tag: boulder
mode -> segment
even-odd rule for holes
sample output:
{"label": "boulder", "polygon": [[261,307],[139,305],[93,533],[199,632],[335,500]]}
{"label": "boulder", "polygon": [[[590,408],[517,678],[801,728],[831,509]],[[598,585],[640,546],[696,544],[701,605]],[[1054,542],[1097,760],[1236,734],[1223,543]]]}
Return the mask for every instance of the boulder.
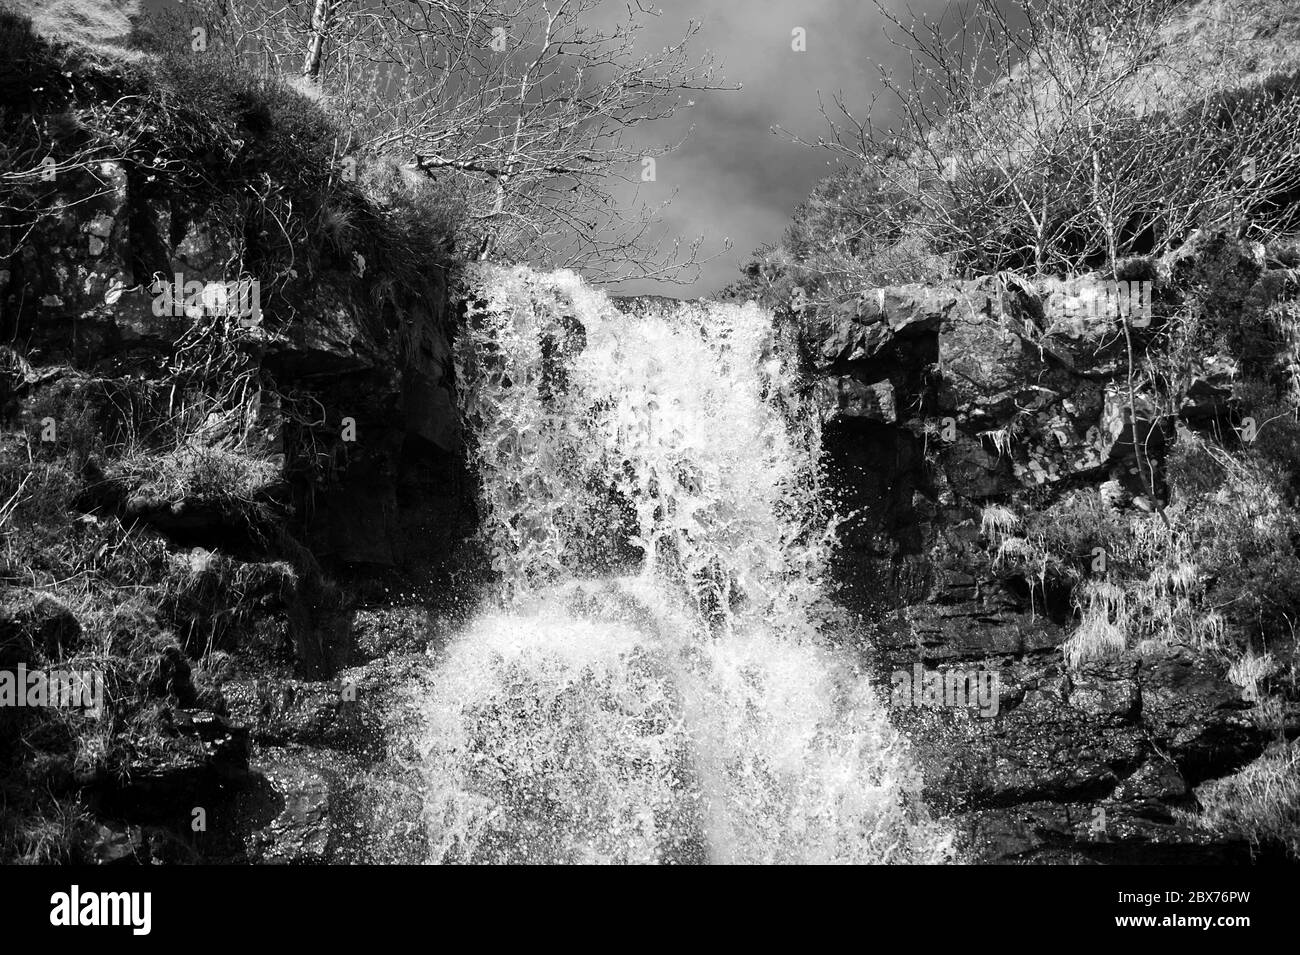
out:
{"label": "boulder", "polygon": [[886,380],[869,384],[864,384],[849,376],[821,379],[817,384],[814,399],[824,420],[830,420],[836,417],[860,418],[892,424],[897,421],[893,384]]}
{"label": "boulder", "polygon": [[308,755],[295,751],[272,749],[263,753],[252,768],[253,783],[238,796],[236,813],[245,834],[245,850],[249,862],[267,864],[319,864],[329,861],[333,774],[318,764]]}

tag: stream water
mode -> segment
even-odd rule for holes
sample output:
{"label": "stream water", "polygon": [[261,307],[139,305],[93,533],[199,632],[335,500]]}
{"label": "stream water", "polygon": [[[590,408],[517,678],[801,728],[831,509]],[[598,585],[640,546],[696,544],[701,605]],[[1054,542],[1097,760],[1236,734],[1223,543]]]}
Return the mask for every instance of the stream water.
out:
{"label": "stream water", "polygon": [[660,863],[935,862],[949,858],[951,836],[925,812],[904,739],[892,728],[857,654],[842,649],[823,581],[834,530],[818,487],[819,434],[815,416],[797,406],[794,363],[766,312],[753,305],[613,301],[567,272],[542,274],[518,268],[484,270],[457,355],[465,418],[474,435],[472,463],[481,480],[482,539],[495,571],[496,593],[443,649],[420,705],[419,751],[427,861],[473,863]]}

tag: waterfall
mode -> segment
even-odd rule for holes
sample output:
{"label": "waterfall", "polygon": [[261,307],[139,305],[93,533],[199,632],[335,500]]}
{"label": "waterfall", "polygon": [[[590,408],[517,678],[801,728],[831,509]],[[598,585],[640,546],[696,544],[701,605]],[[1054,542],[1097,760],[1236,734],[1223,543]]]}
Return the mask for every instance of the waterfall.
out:
{"label": "waterfall", "polygon": [[492,267],[476,272],[456,355],[465,419],[473,434],[473,465],[481,482],[481,534],[498,585],[495,597],[440,652],[422,705],[421,766],[429,861],[483,863],[667,863],[934,862],[949,858],[951,837],[924,811],[919,779],[856,654],[841,648],[822,580],[834,529],[817,489],[819,438],[816,416],[800,409],[793,351],[783,348],[770,314],[754,305],[637,301],[621,305],[571,274]]}

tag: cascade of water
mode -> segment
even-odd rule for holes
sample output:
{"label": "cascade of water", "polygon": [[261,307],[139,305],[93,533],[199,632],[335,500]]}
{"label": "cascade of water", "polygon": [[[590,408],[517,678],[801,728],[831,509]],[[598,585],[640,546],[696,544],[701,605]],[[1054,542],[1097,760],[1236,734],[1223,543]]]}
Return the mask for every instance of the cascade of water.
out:
{"label": "cascade of water", "polygon": [[825,642],[822,577],[832,533],[816,494],[818,430],[813,416],[781,412],[795,372],[775,343],[770,315],[753,305],[677,304],[622,308],[568,272],[483,269],[456,356],[481,489],[482,534],[500,584],[500,599],[454,639],[441,658],[425,708],[425,812],[433,862],[838,862],[939,861],[949,852],[949,837],[924,811],[904,746],[855,661]]}

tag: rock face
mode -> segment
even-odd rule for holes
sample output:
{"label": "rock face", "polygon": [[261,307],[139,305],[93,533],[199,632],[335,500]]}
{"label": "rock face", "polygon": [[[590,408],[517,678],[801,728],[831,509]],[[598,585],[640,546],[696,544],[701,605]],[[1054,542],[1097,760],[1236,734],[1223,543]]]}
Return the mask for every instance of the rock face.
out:
{"label": "rock face", "polygon": [[[453,542],[463,482],[458,471],[459,423],[452,392],[450,349],[447,340],[451,305],[444,276],[430,275],[427,297],[397,305],[376,295],[364,277],[323,265],[288,306],[266,301],[257,324],[224,331],[242,360],[230,371],[250,380],[248,419],[237,424],[214,420],[205,436],[210,445],[252,444],[282,464],[282,479],[291,485],[306,466],[327,471],[327,480],[309,489],[297,485],[303,534],[318,559],[397,568],[438,562]],[[0,288],[0,322],[28,329],[28,369],[15,384],[35,404],[35,392],[64,386],[87,390],[107,390],[166,375],[166,364],[215,313],[159,314],[155,279],[202,283],[206,290],[229,282],[228,263],[238,258],[237,241],[216,220],[193,220],[179,201],[137,198],[121,165],[109,161],[69,179],[60,189],[79,210],[48,224],[38,241],[29,242]],[[136,513],[171,530],[189,530],[198,544],[228,517],[217,509],[186,502],[186,511],[138,499],[127,503]],[[283,395],[301,396],[302,406],[287,407]]]}
{"label": "rock face", "polygon": [[[147,720],[150,737],[120,763],[85,771],[61,754],[33,769],[59,793],[78,793],[94,816],[84,854],[95,861],[212,861],[321,862],[330,858],[351,781],[384,755],[375,711],[391,684],[377,670],[384,658],[422,651],[431,636],[427,604],[453,599],[445,581],[472,523],[449,341],[456,310],[445,269],[400,281],[381,268],[295,236],[294,267],[247,286],[257,309],[245,308],[249,236],[228,225],[248,204],[240,182],[217,183],[218,197],[161,189],[135,167],[108,160],[61,174],[52,190],[64,209],[39,221],[20,249],[0,248],[0,329],[11,346],[0,350],[0,466],[16,479],[3,498],[22,503],[24,469],[49,480],[50,541],[100,568],[115,561],[140,601],[97,591],[67,605],[44,586],[6,589],[0,602],[0,668],[56,664],[111,638],[113,652],[130,653],[131,692],[111,688],[112,733],[134,733],[122,720]],[[0,721],[0,771],[7,772],[22,753],[11,741],[33,725],[25,712]],[[199,297],[166,297],[193,282]],[[22,579],[17,567],[3,566],[0,575]]]}
{"label": "rock face", "polygon": [[[14,228],[0,230],[0,473],[6,546],[0,557],[0,669],[113,659],[107,723],[79,713],[45,721],[26,707],[0,710],[0,795],[48,792],[89,813],[84,855],[98,862],[244,862],[417,861],[422,853],[419,757],[393,728],[392,687],[416,687],[438,624],[428,606],[459,597],[448,571],[473,556],[457,549],[472,524],[449,342],[456,309],[445,270],[389,271],[379,248],[350,249],[356,221],[392,225],[371,199],[295,215],[281,246],[261,205],[291,189],[307,162],[274,183],[249,147],[270,119],[251,109],[216,156],[169,154],[165,170],[140,157],[72,165],[47,187],[50,210],[15,247]],[[868,289],[859,299],[799,316],[799,343],[825,429],[831,487],[844,522],[838,576],[843,603],[871,623],[881,684],[926,773],[931,803],[954,818],[976,860],[1208,861],[1239,858],[1245,847],[1210,838],[1179,821],[1193,788],[1249,762],[1267,743],[1252,701],[1225,677],[1223,664],[1194,644],[1123,645],[1099,662],[1069,659],[1077,595],[1060,575],[1029,573],[1004,554],[1004,521],[1080,492],[1097,499],[1096,513],[1158,507],[1168,494],[1164,460],[1180,431],[1227,434],[1244,423],[1235,384],[1246,368],[1268,365],[1272,383],[1300,395],[1300,363],[1278,368],[1255,331],[1280,308],[1295,310],[1299,256],[1207,233],[1162,262],[1128,262],[1114,282],[993,277],[950,285]],[[1129,374],[1128,352],[1156,347],[1164,321],[1193,299],[1224,343],[1181,366],[1180,403],[1171,409]],[[47,84],[26,82],[33,100],[6,113],[74,131],[107,111],[36,96]],[[60,74],[85,95],[145,93],[98,65]],[[573,328],[541,346],[552,359],[581,342]],[[562,387],[562,362],[550,360],[544,388]]]}
{"label": "rock face", "polygon": [[[1269,738],[1219,659],[1195,646],[1131,646],[1092,663],[1070,666],[1061,647],[1078,625],[1071,581],[1024,574],[998,552],[997,514],[1039,511],[1068,494],[1093,495],[1101,508],[1147,508],[1165,499],[1164,457],[1178,428],[1231,434],[1242,413],[1232,390],[1240,359],[1230,350],[1201,359],[1181,408],[1160,410],[1142,387],[1130,402],[1125,329],[1139,357],[1184,300],[1211,287],[1208,310],[1243,320],[1297,296],[1294,273],[1270,266],[1263,248],[1205,234],[1165,261],[1125,263],[1118,283],[1095,276],[1033,283],[1015,276],[992,277],[935,288],[912,286],[867,290],[854,302],[799,316],[800,336],[824,430],[830,485],[842,524],[838,576],[841,601],[872,627],[882,692],[894,697],[893,717],[912,739],[933,806],[954,818],[973,859],[983,861],[1240,861],[1250,855],[1244,845],[1213,840],[1176,820],[1198,782],[1231,773],[1261,753]],[[997,702],[982,714],[975,696],[926,698],[912,683],[995,676]]]}

